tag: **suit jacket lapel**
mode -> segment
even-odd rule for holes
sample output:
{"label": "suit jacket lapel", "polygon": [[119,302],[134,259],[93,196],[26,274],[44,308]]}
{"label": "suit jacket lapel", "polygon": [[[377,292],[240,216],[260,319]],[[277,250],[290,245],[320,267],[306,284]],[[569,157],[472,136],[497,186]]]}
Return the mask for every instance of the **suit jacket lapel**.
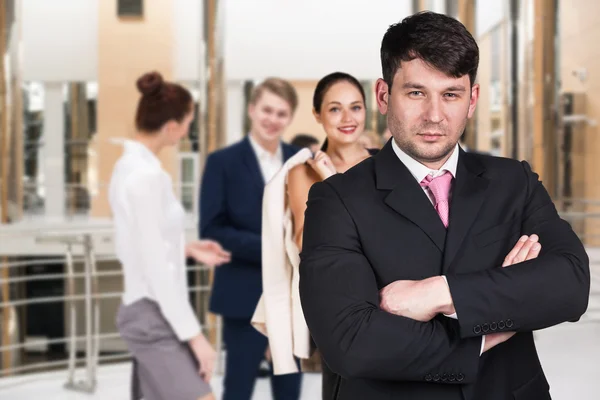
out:
{"label": "suit jacket lapel", "polygon": [[298,149],[294,147],[284,143],[282,144],[283,152],[283,163],[284,163],[290,158],[297,153],[300,149]]}
{"label": "suit jacket lapel", "polygon": [[385,199],[385,203],[398,213],[415,224],[430,238],[440,251],[444,251],[446,235],[446,229],[434,208],[421,187],[407,168],[398,158],[394,152],[390,142],[374,157],[377,183],[377,189],[390,191]]}
{"label": "suit jacket lapel", "polygon": [[489,180],[483,176],[485,169],[474,156],[467,153],[461,150],[460,153],[456,177],[452,191],[452,197],[450,207],[449,225],[447,234],[443,268],[444,274],[448,271],[470,229],[473,224],[486,197]]}
{"label": "suit jacket lapel", "polygon": [[265,183],[260,168],[259,162],[253,149],[248,137],[245,137],[243,144],[244,144],[243,159],[244,164],[245,164],[253,182],[262,190],[264,190]]}

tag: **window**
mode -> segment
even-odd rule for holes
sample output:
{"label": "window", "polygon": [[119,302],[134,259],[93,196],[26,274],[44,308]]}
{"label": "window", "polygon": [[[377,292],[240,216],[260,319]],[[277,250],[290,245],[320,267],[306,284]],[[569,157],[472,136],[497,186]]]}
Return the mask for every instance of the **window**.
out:
{"label": "window", "polygon": [[118,0],[118,8],[117,12],[120,17],[124,16],[127,17],[139,17],[143,16],[143,0]]}
{"label": "window", "polygon": [[192,214],[197,213],[198,207],[197,198],[198,200],[199,180],[198,172],[199,164],[199,154],[191,152],[179,152],[179,169],[178,173],[179,179],[179,183],[176,188],[176,192],[186,212]]}

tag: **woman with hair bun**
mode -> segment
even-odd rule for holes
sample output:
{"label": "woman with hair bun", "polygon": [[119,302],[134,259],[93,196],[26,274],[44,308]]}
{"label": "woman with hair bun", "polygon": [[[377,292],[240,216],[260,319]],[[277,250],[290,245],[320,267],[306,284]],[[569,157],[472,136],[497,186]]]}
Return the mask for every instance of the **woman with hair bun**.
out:
{"label": "woman with hair bun", "polygon": [[202,332],[197,317],[189,302],[186,266],[186,257],[191,257],[202,263],[214,266],[229,262],[230,254],[214,241],[200,240],[185,244],[185,211],[175,196],[171,178],[162,168],[158,156],[164,148],[176,145],[187,133],[194,117],[192,97],[188,90],[177,84],[165,81],[158,72],[150,72],[137,79],[137,87],[141,94],[135,118],[136,132],[133,139],[125,141],[123,154],[115,165],[110,182],[109,199],[114,218],[116,254],[123,267],[124,291],[117,317],[117,327],[137,364],[134,370],[134,381],[138,382],[145,400],[171,400],[214,399],[209,384],[216,354]]}

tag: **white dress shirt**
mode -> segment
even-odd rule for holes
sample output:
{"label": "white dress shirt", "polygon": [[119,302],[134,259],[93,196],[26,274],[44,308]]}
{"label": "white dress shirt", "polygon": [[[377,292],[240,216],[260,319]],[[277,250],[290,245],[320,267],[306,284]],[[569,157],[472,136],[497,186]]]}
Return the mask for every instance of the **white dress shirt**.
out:
{"label": "white dress shirt", "polygon": [[126,140],[124,144],[124,153],[115,165],[110,183],[109,198],[114,219],[116,255],[122,265],[124,276],[124,291],[122,300],[125,306],[143,298],[155,301],[177,336],[182,341],[188,340],[200,333],[200,325],[188,299],[188,288],[185,253],[185,211],[174,194],[171,177],[162,169],[159,159],[144,145],[136,141]]}
{"label": "white dress shirt", "polygon": [[277,148],[276,152],[272,153],[265,149],[249,134],[248,136],[252,148],[257,158],[265,184],[267,184],[280,169],[283,165],[283,153],[281,143]]}
{"label": "white dress shirt", "polygon": [[[454,148],[453,152],[449,158],[439,170],[433,170],[422,164],[404,152],[397,144],[395,140],[392,140],[392,147],[395,153],[400,160],[409,170],[418,183],[421,183],[428,174],[434,178],[441,175],[446,172],[450,173],[456,179],[457,168],[459,156],[460,153],[458,143]],[[435,205],[435,199],[431,191],[428,187],[422,187],[432,204]],[[447,317],[455,319],[458,319],[457,313],[454,313],[450,315],[443,314]],[[483,336],[482,343],[481,352],[483,352],[485,341],[485,336]],[[449,201],[451,200],[452,192],[449,195]],[[446,276],[441,276],[447,281]]]}

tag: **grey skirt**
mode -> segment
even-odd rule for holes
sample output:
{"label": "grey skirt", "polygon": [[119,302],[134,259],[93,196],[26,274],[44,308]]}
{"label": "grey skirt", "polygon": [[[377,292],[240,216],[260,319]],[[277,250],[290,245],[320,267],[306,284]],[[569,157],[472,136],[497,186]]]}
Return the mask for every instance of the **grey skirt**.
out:
{"label": "grey skirt", "polygon": [[117,314],[117,327],[121,336],[125,342],[134,359],[134,375],[132,381],[132,398],[138,400],[140,393],[136,393],[138,384],[144,400],[195,400],[211,393],[211,387],[199,376],[199,366],[187,343],[180,342],[169,324],[163,316],[157,304],[147,299],[141,299],[129,305],[121,305]]}

